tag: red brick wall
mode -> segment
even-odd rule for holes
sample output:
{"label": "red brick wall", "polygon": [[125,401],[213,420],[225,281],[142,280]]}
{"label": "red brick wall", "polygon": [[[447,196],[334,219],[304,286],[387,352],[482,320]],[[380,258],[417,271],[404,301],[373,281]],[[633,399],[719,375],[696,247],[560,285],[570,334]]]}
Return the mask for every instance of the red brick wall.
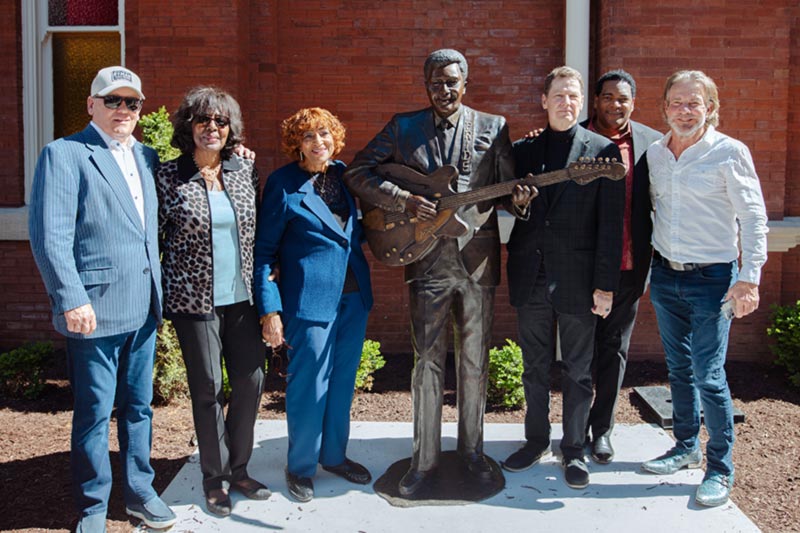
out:
{"label": "red brick wall", "polygon": [[[278,123],[301,107],[320,106],[334,111],[348,128],[347,145],[340,158],[346,162],[381,129],[394,113],[422,108],[428,105],[422,81],[422,66],[426,55],[438,47],[459,48],[471,63],[466,103],[478,109],[505,115],[511,123],[513,137],[518,137],[532,125],[545,123],[538,99],[546,72],[563,62],[563,6],[544,1],[482,3],[473,8],[461,3],[395,0],[378,3],[345,1],[267,2],[242,0],[222,8],[216,0],[195,1],[192,10],[204,14],[203,18],[187,17],[185,6],[175,6],[152,0],[127,3],[127,63],[144,79],[148,110],[163,105],[174,111],[186,89],[200,83],[219,83],[238,98],[244,113],[248,145],[258,151],[258,168],[264,176],[289,161],[279,151]],[[400,270],[372,263],[376,305],[370,317],[368,336],[381,341],[385,351],[410,351],[407,291]],[[516,338],[516,323],[505,283],[498,288],[495,339],[498,344],[508,337]],[[209,19],[215,20],[214,32],[209,30]]]}
{"label": "red brick wall", "polygon": [[[0,19],[8,22],[6,31],[0,32],[0,49],[5,60],[0,63],[0,115],[3,125],[0,129],[0,208],[14,208],[24,205],[24,154],[23,137],[21,23],[20,2],[8,0],[0,2]],[[10,241],[0,241],[0,335],[0,350],[16,347],[30,340],[54,339],[60,341],[50,324],[49,305],[40,279],[32,258],[28,242]]]}
{"label": "red brick wall", "polygon": [[52,327],[49,302],[42,282],[30,251],[29,243],[25,241],[0,241],[0,271],[5,272],[0,278],[0,334],[0,350],[16,347],[29,341],[52,339],[60,346],[64,342]]}
{"label": "red brick wall", "polygon": [[[661,130],[667,131],[660,112],[660,101],[665,79],[677,69],[699,69],[711,76],[718,85],[721,99],[720,130],[746,143],[752,152],[761,181],[770,218],[782,218],[784,211],[784,194],[787,159],[787,120],[789,113],[790,34],[795,31],[795,56],[797,46],[796,9],[784,0],[759,2],[759,9],[754,13],[752,4],[730,1],[716,2],[712,9],[706,2],[689,5],[662,3],[656,8],[650,1],[603,1],[600,18],[598,73],[613,68],[625,68],[635,76],[638,87],[635,118]],[[768,39],[752,34],[753,23],[770,30]]]}
{"label": "red brick wall", "polygon": [[[144,80],[148,112],[164,104],[172,112],[187,89],[198,84],[217,84],[229,90],[242,104],[249,145],[257,151],[259,171],[265,176],[287,161],[279,151],[278,122],[300,107],[320,105],[337,113],[348,128],[347,146],[340,158],[347,162],[395,113],[427,106],[422,80],[422,62],[431,49],[448,46],[463,51],[471,64],[466,104],[508,117],[513,138],[546,121],[538,101],[545,74],[563,61],[564,2],[535,1],[473,2],[390,0],[379,3],[365,0],[296,2],[251,0],[175,2],[159,0],[126,0],[126,61]],[[800,31],[796,1],[764,0],[749,4],[728,0],[690,4],[674,0],[657,4],[640,0],[602,0],[593,7],[592,64],[595,74],[620,66],[635,74],[639,87],[634,118],[664,131],[659,104],[662,83],[677,68],[702,68],[719,82],[722,102],[722,130],[744,141],[752,150],[763,185],[771,218],[800,215],[800,110]],[[17,31],[0,34],[0,45],[6,56],[19,59],[0,64],[0,88],[18,97],[0,101],[0,115],[5,121],[0,140],[0,205],[20,205],[22,197],[22,129],[19,1],[0,1],[0,15],[15,22]],[[7,267],[0,283],[3,296],[0,347],[47,334],[49,321],[29,313],[41,313],[46,302],[26,243],[0,243],[0,259]],[[800,250],[771,255],[762,284],[762,309],[754,316],[735,323],[731,340],[731,359],[767,357],[764,327],[770,303],[792,301],[800,295]],[[407,297],[401,271],[373,264],[376,305],[370,318],[368,336],[383,342],[384,351],[409,351]],[[645,296],[632,342],[632,357],[662,357],[652,306]],[[516,321],[505,283],[498,288],[494,336],[495,345],[516,336]],[[753,27],[770,28],[769,35],[753,35]]]}
{"label": "red brick wall", "polygon": [[[785,216],[800,216],[800,149],[800,106],[795,105],[789,109],[788,119],[787,174],[785,197]],[[790,43],[789,96],[789,102],[800,102],[800,6],[796,6],[790,9],[788,18],[791,22]],[[800,249],[794,248],[783,256],[781,305],[792,305],[800,299]]]}
{"label": "red brick wall", "polygon": [[0,20],[6,21],[6,29],[0,33],[0,48],[3,52],[4,60],[0,62],[0,93],[3,97],[0,101],[0,117],[4,126],[0,130],[0,207],[16,207],[24,204],[24,182],[22,178],[24,171],[24,153],[22,149],[23,135],[21,38],[21,24],[20,3],[13,1],[0,2]]}
{"label": "red brick wall", "polygon": [[[800,216],[800,151],[798,147],[800,143],[800,106],[796,105],[789,107],[788,118],[788,136],[785,202],[785,216]],[[800,4],[788,9],[787,18],[790,25],[790,51],[788,80],[789,84],[788,102],[800,102]],[[799,275],[800,271],[794,271]]]}

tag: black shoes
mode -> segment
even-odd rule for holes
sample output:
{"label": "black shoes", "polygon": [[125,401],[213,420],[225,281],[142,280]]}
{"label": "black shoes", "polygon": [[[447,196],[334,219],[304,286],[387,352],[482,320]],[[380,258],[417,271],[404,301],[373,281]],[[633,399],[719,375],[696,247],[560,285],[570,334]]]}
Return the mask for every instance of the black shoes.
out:
{"label": "black shoes", "polygon": [[289,472],[287,468],[285,474],[288,490],[292,497],[298,501],[304,503],[312,500],[314,493],[313,483],[311,478],[298,476]]}
{"label": "black shoes", "polygon": [[614,450],[609,437],[610,436],[604,435],[595,439],[592,444],[592,457],[594,461],[600,464],[608,464],[613,460],[614,454]]}
{"label": "black shoes", "polygon": [[225,517],[231,515],[232,505],[229,494],[222,488],[209,490],[206,494],[206,507],[208,512],[221,517]]}
{"label": "black shoes", "polygon": [[562,462],[565,472],[565,481],[568,486],[575,489],[582,489],[589,485],[589,472],[586,463],[580,458],[564,458]]}
{"label": "black shoes", "polygon": [[422,471],[412,468],[411,467],[401,479],[398,485],[398,489],[401,496],[408,497],[413,495],[421,490],[432,477],[435,471],[435,470]]}
{"label": "black shoes", "polygon": [[345,479],[350,482],[358,484],[367,484],[372,480],[371,475],[367,469],[362,465],[346,458],[342,464],[334,466],[322,466],[323,469]]}
{"label": "black shoes", "polygon": [[[372,480],[371,475],[367,469],[362,465],[348,459],[346,459],[342,464],[334,466],[323,466],[323,469],[343,478],[353,483],[362,484],[367,484]],[[308,502],[312,500],[314,495],[314,490],[312,478],[299,476],[291,473],[286,469],[285,474],[288,491],[293,498],[302,503]]]}
{"label": "black shoes", "polygon": [[492,480],[493,471],[492,467],[486,456],[482,454],[473,453],[471,454],[459,455],[465,465],[469,473],[474,477],[481,480],[488,481]]}
{"label": "black shoes", "polygon": [[270,498],[271,492],[267,486],[251,478],[246,478],[238,481],[232,482],[231,481],[230,488],[241,493],[247,498],[253,500],[266,500]]}
{"label": "black shoes", "polygon": [[504,469],[511,472],[520,472],[526,470],[550,454],[550,445],[542,447],[526,443],[523,447],[513,453],[501,464]]}

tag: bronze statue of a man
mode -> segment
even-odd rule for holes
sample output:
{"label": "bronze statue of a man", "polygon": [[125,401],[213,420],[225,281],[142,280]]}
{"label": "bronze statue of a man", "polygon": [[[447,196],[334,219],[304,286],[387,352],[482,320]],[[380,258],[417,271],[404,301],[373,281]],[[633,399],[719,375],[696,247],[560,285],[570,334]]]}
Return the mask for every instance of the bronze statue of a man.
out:
{"label": "bronze statue of a man", "polygon": [[[400,494],[407,497],[417,493],[430,479],[438,464],[441,445],[441,420],[448,326],[452,316],[457,370],[459,422],[457,451],[469,473],[479,480],[491,480],[492,467],[483,453],[483,425],[495,289],[500,279],[500,244],[494,200],[460,207],[456,213],[469,226],[466,234],[457,238],[439,238],[429,253],[418,261],[405,267],[405,279],[410,291],[410,310],[415,366],[412,377],[414,436],[411,466],[398,485]],[[462,104],[467,84],[468,67],[465,57],[456,50],[442,49],[430,54],[424,63],[425,85],[431,106],[423,110],[397,114],[369,144],[356,155],[344,178],[351,190],[363,200],[389,212],[406,212],[420,220],[432,220],[437,214],[437,205],[428,199],[404,189],[377,174],[376,166],[386,163],[399,163],[426,175],[449,163],[457,168],[456,192],[463,192],[514,178],[514,167],[507,125],[503,117],[476,111]],[[532,188],[517,186],[512,197],[514,204],[525,210],[535,192]]]}

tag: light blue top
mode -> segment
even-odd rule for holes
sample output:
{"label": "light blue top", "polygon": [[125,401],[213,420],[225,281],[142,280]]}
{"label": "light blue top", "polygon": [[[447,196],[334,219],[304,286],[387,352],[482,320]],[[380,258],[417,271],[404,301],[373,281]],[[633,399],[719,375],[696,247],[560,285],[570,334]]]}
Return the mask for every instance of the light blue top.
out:
{"label": "light blue top", "polygon": [[214,285],[214,306],[222,306],[240,302],[249,299],[246,287],[241,276],[241,260],[239,250],[238,235],[234,212],[226,191],[208,191],[212,225],[212,240],[213,248],[212,252]]}

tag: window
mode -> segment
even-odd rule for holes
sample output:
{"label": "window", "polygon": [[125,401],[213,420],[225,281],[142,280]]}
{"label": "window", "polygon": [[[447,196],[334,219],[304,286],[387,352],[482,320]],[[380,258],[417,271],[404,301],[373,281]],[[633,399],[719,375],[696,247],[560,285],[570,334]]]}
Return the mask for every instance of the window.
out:
{"label": "window", "polygon": [[26,204],[37,157],[43,146],[52,140],[82,130],[89,121],[85,103],[93,77],[100,68],[116,64],[124,65],[124,0],[20,0],[22,4],[23,30],[23,95],[25,138],[25,174]]}
{"label": "window", "polygon": [[89,120],[85,103],[93,77],[100,68],[116,64],[124,65],[124,0],[20,0],[22,22],[23,118],[24,174],[25,206],[17,208],[0,208],[0,240],[28,240],[27,209],[37,157],[44,145],[55,139],[83,129]]}

